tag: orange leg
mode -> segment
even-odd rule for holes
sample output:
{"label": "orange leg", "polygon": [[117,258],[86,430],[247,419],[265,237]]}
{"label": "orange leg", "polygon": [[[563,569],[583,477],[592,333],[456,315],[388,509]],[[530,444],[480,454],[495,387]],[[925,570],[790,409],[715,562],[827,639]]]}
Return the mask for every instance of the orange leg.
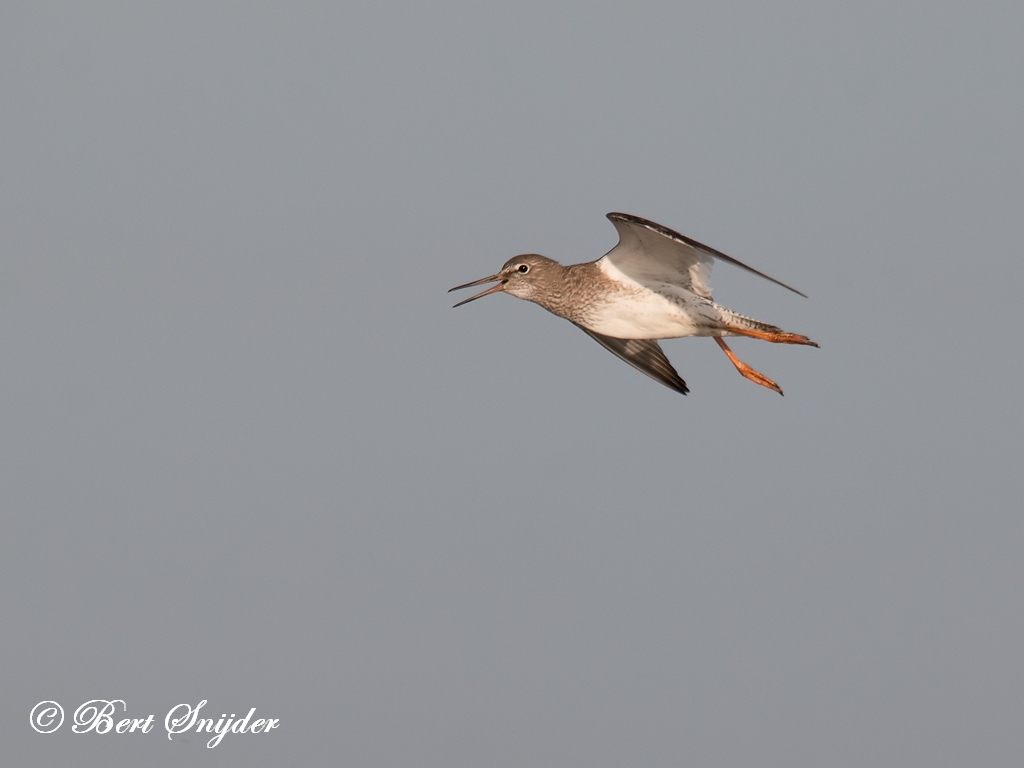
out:
{"label": "orange leg", "polygon": [[727,328],[728,332],[733,334],[751,337],[775,343],[797,344],[818,347],[819,345],[803,335],[779,331],[769,331],[750,329],[729,325]]}
{"label": "orange leg", "polygon": [[716,342],[729,358],[741,375],[758,384],[775,391],[783,395],[781,388],[773,381],[740,360],[721,337],[714,337]]}

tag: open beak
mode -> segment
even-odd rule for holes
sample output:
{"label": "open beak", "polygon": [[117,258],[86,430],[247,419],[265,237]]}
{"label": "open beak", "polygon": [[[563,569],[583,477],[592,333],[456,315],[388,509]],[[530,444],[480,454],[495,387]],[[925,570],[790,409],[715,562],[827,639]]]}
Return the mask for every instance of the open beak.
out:
{"label": "open beak", "polygon": [[482,297],[502,290],[507,280],[500,273],[455,287],[449,290],[450,292],[495,281],[499,281],[494,285],[481,292],[455,304],[453,309]]}

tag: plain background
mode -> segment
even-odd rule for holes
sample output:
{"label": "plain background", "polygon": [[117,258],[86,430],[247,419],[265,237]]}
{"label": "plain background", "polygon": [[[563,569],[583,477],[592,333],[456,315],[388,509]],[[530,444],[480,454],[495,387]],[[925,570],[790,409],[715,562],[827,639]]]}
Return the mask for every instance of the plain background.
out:
{"label": "plain background", "polygon": [[[1024,488],[1020,290],[1024,281],[1024,6],[1020,3],[544,3],[4,3],[0,15],[0,567],[3,762],[10,765],[675,766],[1020,766],[1024,760]],[[492,273],[513,254],[535,250],[568,263],[596,258],[616,244],[607,210],[646,216],[718,248],[810,294],[809,301],[722,264],[712,277],[721,304],[818,340],[821,350],[737,340],[733,348],[786,389],[784,399],[741,378],[710,339],[669,340],[664,347],[693,392],[685,399],[622,364],[566,322],[504,295],[452,311],[448,287]],[[157,716],[148,736],[36,735],[26,720],[35,702],[55,698],[68,711],[90,698],[125,699],[129,716]],[[160,723],[173,705],[204,699],[211,714],[247,712],[283,721],[272,735],[167,740]]]}

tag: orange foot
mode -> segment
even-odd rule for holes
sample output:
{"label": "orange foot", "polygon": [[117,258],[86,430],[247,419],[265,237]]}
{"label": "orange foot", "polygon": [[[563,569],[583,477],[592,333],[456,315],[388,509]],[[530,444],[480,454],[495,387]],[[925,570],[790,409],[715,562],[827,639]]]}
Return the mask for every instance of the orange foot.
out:
{"label": "orange foot", "polygon": [[[714,337],[720,348],[724,351],[741,375],[758,384],[777,392],[783,396],[783,391],[776,383],[747,364],[740,360],[721,337]],[[793,343],[802,343],[800,342],[790,342]]]}

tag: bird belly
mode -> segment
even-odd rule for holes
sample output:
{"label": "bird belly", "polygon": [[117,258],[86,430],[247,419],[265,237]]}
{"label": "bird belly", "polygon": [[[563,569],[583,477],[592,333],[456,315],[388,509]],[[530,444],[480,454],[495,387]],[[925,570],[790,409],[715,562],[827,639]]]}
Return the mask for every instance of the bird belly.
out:
{"label": "bird belly", "polygon": [[594,306],[580,324],[597,333],[615,338],[632,339],[655,339],[713,335],[716,322],[714,305],[694,297],[695,301],[688,301],[680,297],[668,297],[647,288]]}

